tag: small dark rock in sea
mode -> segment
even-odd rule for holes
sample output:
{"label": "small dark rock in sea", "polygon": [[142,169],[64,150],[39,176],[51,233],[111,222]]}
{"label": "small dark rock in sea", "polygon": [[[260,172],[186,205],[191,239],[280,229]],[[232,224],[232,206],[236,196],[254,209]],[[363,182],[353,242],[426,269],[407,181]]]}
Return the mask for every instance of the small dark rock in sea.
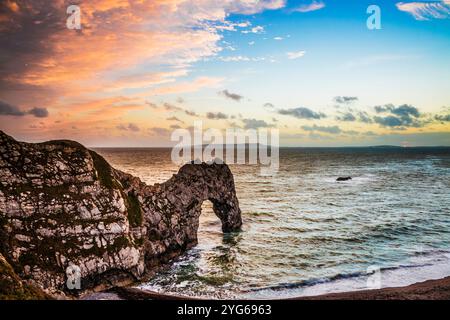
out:
{"label": "small dark rock in sea", "polygon": [[352,178],[350,177],[338,177],[336,181],[345,181],[352,180]]}

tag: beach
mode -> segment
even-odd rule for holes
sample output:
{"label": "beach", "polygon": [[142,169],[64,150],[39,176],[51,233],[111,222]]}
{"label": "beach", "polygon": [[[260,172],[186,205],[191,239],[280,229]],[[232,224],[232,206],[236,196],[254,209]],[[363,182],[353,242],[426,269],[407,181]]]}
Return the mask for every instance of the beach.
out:
{"label": "beach", "polygon": [[403,287],[383,288],[383,289],[348,292],[315,296],[298,298],[297,300],[450,300],[450,277],[445,278],[436,280],[430,280]]}
{"label": "beach", "polygon": [[[424,281],[403,287],[397,287],[349,292],[327,294],[322,295],[285,299],[288,300],[450,300],[450,276],[442,279]],[[87,296],[85,299],[98,299],[104,297],[128,300],[200,300],[202,299],[185,296],[161,294],[156,292],[141,290],[134,288],[121,287],[123,288],[114,288],[105,293],[101,294]]]}

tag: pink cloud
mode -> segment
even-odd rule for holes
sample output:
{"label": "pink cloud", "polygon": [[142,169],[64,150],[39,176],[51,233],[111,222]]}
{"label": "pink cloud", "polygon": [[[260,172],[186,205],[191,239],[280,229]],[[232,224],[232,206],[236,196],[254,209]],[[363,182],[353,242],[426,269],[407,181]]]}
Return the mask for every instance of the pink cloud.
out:
{"label": "pink cloud", "polygon": [[444,19],[448,18],[450,15],[450,0],[443,0],[445,1],[423,2],[400,2],[396,4],[397,8],[401,11],[407,12],[413,16],[417,20]]}
{"label": "pink cloud", "polygon": [[325,3],[321,1],[313,1],[313,2],[309,4],[305,4],[298,7],[292,10],[294,12],[299,12],[303,13],[315,11],[316,11],[326,7]]}

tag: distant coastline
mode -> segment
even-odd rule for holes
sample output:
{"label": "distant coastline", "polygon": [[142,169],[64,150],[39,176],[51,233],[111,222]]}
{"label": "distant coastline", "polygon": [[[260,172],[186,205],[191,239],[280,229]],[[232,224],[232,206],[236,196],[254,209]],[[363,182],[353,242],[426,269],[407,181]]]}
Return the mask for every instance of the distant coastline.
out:
{"label": "distant coastline", "polygon": [[[375,145],[371,146],[330,146],[326,147],[312,146],[280,146],[279,149],[309,149],[313,150],[324,149],[386,149],[446,149],[450,149],[450,145],[448,146],[443,145],[429,146],[408,146],[386,145]],[[118,147],[110,146],[87,146],[91,149],[97,150],[108,149],[131,149],[129,150],[137,149],[135,150],[144,149],[158,149],[162,150],[167,149],[172,149],[172,146],[154,146],[132,147],[116,146]],[[256,144],[255,146],[249,146],[252,148],[256,148]],[[248,146],[245,147],[248,148]]]}

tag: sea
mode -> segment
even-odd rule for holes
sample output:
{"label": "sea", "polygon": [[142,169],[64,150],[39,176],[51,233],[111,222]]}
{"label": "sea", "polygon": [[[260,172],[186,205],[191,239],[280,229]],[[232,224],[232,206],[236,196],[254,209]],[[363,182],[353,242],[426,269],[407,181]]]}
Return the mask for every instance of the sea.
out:
{"label": "sea", "polygon": [[[139,284],[137,288],[168,294],[219,299],[273,299],[317,295],[328,293],[403,286],[422,281],[450,276],[450,148],[426,148],[362,147],[358,148],[281,148],[279,172],[271,176],[262,175],[258,165],[230,165],[234,178],[243,220],[242,231],[228,234],[222,234],[220,221],[212,211],[212,204],[207,201],[203,203],[198,234],[198,245],[189,250],[149,281]],[[136,176],[149,185],[163,182],[179,171],[179,166],[171,162],[170,149],[145,148],[133,149],[104,149],[95,149],[116,168]],[[340,176],[351,176],[352,180],[341,182],[335,181]]]}

